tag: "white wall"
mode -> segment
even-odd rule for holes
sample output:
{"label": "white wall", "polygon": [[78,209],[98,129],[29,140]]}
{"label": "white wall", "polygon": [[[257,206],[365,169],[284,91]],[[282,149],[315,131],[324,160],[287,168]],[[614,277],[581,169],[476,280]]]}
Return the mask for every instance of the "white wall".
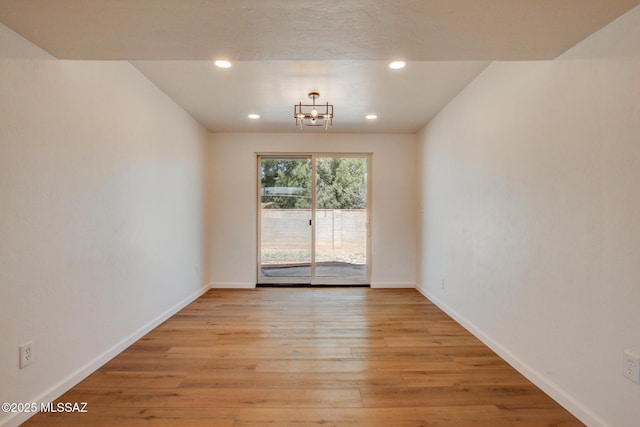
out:
{"label": "white wall", "polygon": [[465,324],[589,425],[637,426],[640,420],[640,386],[622,377],[622,350],[640,351],[640,142],[640,19],[640,8],[635,9],[554,61],[493,63],[421,132],[421,232],[418,280],[423,292]]}
{"label": "white wall", "polygon": [[[203,238],[206,152],[209,134],[127,62],[56,61],[3,26],[0,28],[0,402],[34,402],[55,398],[164,317],[201,293],[207,281]],[[18,345],[30,340],[34,341],[35,363],[26,369],[18,370]],[[0,413],[0,424],[18,424],[25,417],[11,418],[11,414]]]}
{"label": "white wall", "polygon": [[373,197],[372,222],[372,287],[414,287],[416,266],[416,195],[415,191],[417,142],[415,135],[351,135],[311,131],[282,134],[248,133],[222,133],[212,135],[210,151],[212,228],[210,233],[212,252],[211,276],[213,287],[254,287],[256,282],[256,212],[257,168],[256,153],[346,152],[373,153],[372,180]]}

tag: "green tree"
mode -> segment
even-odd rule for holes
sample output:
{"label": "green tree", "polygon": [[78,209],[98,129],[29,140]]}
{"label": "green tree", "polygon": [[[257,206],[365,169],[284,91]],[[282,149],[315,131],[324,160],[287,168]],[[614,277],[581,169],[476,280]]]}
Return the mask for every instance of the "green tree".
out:
{"label": "green tree", "polygon": [[[367,160],[363,158],[347,158],[325,157],[317,159],[316,168],[317,188],[317,208],[322,209],[359,209],[366,208],[367,198]],[[262,199],[263,207],[276,209],[305,208],[311,208],[311,192],[309,187],[311,180],[311,165],[309,161],[302,161],[298,159],[263,159],[261,167],[262,181]]]}
{"label": "green tree", "polygon": [[311,181],[311,165],[309,161],[302,161],[299,159],[262,159],[261,170],[262,203],[264,208],[282,209],[301,208],[311,208],[311,194],[309,186]]}
{"label": "green tree", "polygon": [[359,209],[366,208],[367,198],[367,163],[366,159],[360,158],[319,158],[317,165],[317,207],[323,209]]}

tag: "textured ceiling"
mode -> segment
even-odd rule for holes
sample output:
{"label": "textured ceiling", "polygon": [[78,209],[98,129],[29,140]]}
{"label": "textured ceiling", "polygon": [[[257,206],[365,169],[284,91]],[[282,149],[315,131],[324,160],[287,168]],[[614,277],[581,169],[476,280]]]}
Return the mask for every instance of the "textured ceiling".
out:
{"label": "textured ceiling", "polygon": [[[0,0],[0,22],[57,58],[79,60],[129,60],[154,83],[212,131],[293,131],[293,103],[307,101],[306,93],[314,88],[322,92],[320,101],[335,103],[335,130],[349,132],[416,132],[492,60],[529,60],[552,59],[640,3],[640,0],[324,0],[111,0]],[[230,70],[220,70],[209,66],[213,57],[225,57],[236,62]],[[385,63],[398,57],[408,61],[407,68],[391,74]],[[362,115],[374,111],[381,117],[377,123],[364,123]],[[248,122],[245,115],[254,110],[263,116],[259,122]]]}
{"label": "textured ceiling", "polygon": [[244,0],[113,0],[0,0],[0,17],[5,24],[60,59],[201,60],[206,60],[214,56],[227,56],[235,60],[387,60],[397,56],[414,61],[451,60],[552,59],[639,3],[634,0],[327,0]]}

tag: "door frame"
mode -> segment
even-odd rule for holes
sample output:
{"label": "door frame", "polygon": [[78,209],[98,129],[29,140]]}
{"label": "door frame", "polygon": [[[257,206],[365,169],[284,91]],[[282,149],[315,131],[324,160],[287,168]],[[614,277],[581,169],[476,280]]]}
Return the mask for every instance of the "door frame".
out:
{"label": "door frame", "polygon": [[[256,152],[256,207],[255,213],[256,219],[256,285],[282,284],[325,285],[329,286],[340,285],[369,285],[371,281],[372,261],[372,203],[373,199],[372,182],[372,175],[373,153],[369,152],[349,152],[345,153],[335,152]],[[365,280],[359,281],[326,281],[318,282],[315,275],[316,259],[316,175],[317,157],[332,157],[345,158],[349,157],[366,158],[367,164],[367,208],[366,231],[366,253]],[[282,279],[277,281],[265,281],[261,279],[261,187],[262,183],[261,174],[261,158],[288,159],[297,159],[310,158],[312,167],[311,184],[311,217],[312,221],[311,236],[311,275],[309,283],[302,283],[298,280],[287,281]]]}

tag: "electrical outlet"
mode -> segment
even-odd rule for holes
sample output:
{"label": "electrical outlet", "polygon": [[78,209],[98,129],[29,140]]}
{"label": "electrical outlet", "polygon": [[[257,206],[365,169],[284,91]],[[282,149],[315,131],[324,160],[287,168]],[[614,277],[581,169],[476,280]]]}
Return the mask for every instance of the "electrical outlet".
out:
{"label": "electrical outlet", "polygon": [[19,347],[19,364],[20,370],[32,364],[34,360],[33,342],[31,341],[24,344]]}
{"label": "electrical outlet", "polygon": [[636,353],[629,350],[624,350],[623,369],[623,375],[627,378],[636,383],[640,383],[640,356]]}

